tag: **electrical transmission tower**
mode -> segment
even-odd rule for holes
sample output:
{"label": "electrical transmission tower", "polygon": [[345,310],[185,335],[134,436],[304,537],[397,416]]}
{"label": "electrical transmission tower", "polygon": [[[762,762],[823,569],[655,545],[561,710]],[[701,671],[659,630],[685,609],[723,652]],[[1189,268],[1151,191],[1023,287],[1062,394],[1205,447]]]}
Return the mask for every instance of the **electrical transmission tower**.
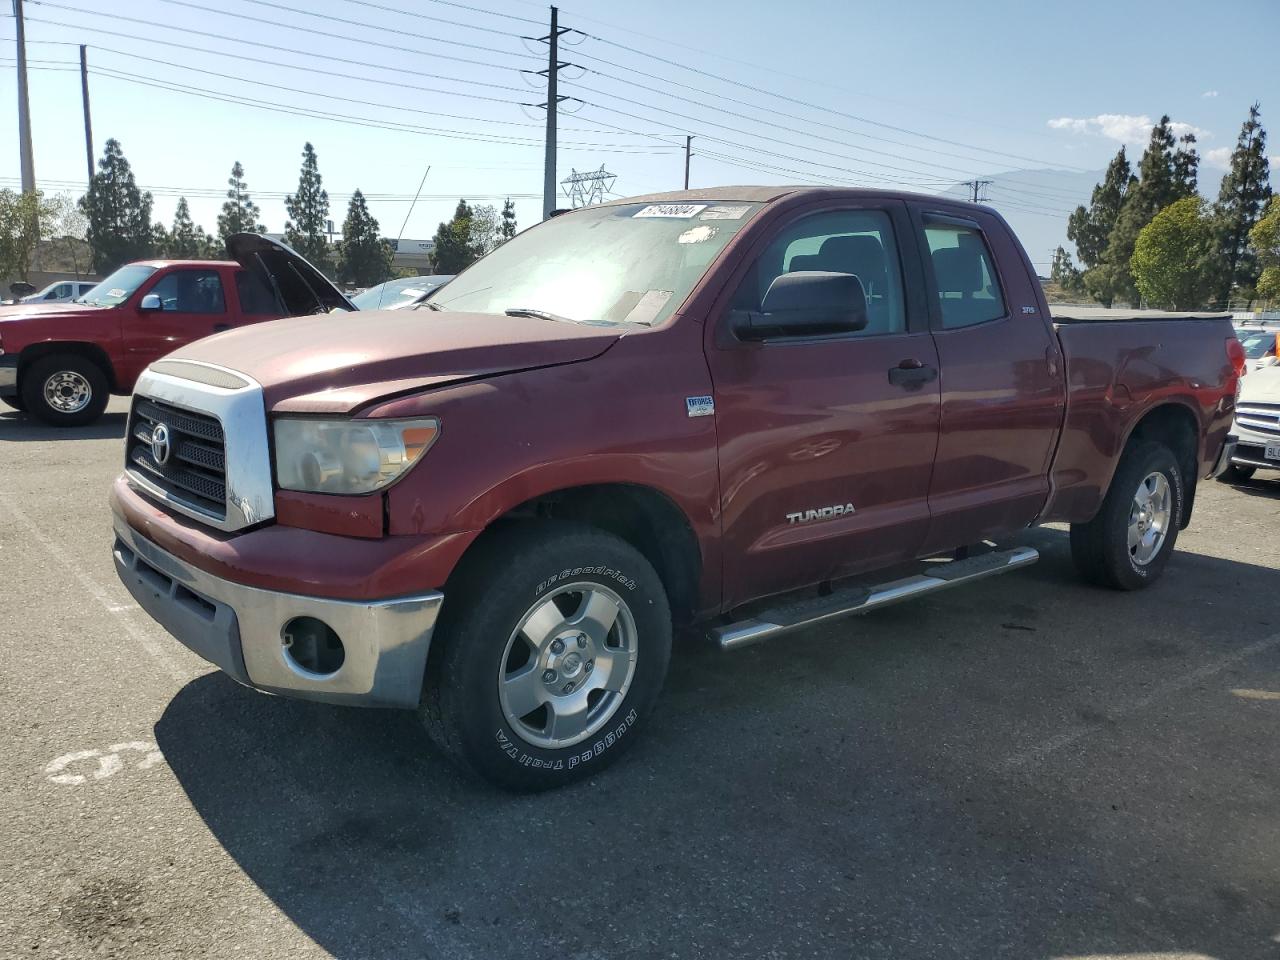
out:
{"label": "electrical transmission tower", "polygon": [[607,194],[611,192],[617,175],[607,172],[603,163],[599,170],[580,173],[571,169],[571,175],[561,181],[561,185],[573,208],[581,207],[604,202]]}
{"label": "electrical transmission tower", "polygon": [[969,187],[971,192],[971,202],[978,203],[983,203],[988,202],[988,198],[986,194],[986,188],[994,182],[990,179],[963,181],[965,186]]}

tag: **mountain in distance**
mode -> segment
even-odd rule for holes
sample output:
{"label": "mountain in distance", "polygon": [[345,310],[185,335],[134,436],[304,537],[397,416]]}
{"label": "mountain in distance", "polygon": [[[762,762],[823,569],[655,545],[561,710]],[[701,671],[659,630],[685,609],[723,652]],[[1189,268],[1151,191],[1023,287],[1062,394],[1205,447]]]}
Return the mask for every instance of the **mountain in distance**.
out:
{"label": "mountain in distance", "polygon": [[[1061,244],[1075,259],[1075,248],[1066,235],[1068,217],[1078,204],[1088,206],[1093,189],[1103,178],[1105,171],[1083,172],[1048,169],[1032,169],[989,174],[977,179],[993,181],[984,188],[985,202],[1001,213],[1021,240],[1038,274],[1048,277],[1054,250]],[[967,184],[959,183],[942,191],[947,197],[971,198],[971,189]]]}

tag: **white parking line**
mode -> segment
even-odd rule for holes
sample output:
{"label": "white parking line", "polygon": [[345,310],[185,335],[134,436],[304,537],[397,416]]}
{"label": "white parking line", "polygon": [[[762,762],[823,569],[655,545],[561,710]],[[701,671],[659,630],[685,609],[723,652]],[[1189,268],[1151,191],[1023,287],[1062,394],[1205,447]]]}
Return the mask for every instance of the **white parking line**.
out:
{"label": "white parking line", "polygon": [[185,681],[191,677],[190,671],[183,669],[170,656],[165,646],[154,639],[145,631],[127,617],[118,614],[132,611],[137,605],[123,604],[106,589],[79,567],[14,501],[7,493],[0,491],[0,503],[18,522],[32,539],[43,547],[52,559],[65,569],[108,613],[115,614],[114,621],[174,679]]}
{"label": "white parking line", "polygon": [[[1106,720],[1117,720],[1141,711],[1156,701],[1194,686],[1220,673],[1239,662],[1280,645],[1280,634],[1276,634],[1250,644],[1181,676],[1156,686],[1145,696],[1128,702],[1122,706],[1105,712]],[[1075,743],[1097,731],[1097,725],[1080,725],[1050,738],[1027,750],[1010,757],[1003,764],[1006,768],[1015,769],[1044,760],[1050,755]]]}

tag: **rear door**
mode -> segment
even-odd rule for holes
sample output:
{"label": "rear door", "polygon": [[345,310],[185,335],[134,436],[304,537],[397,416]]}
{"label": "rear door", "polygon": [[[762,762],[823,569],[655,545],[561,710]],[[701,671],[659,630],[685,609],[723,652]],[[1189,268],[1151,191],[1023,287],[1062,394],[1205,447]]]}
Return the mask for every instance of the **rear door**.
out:
{"label": "rear door", "polygon": [[[183,345],[229,328],[231,324],[222,272],[214,265],[166,268],[140,287],[123,310],[122,331],[127,368],[120,380],[131,383],[147,365]],[[160,309],[142,310],[142,301],[152,293],[160,298]]]}
{"label": "rear door", "polygon": [[[804,207],[768,229],[730,281],[732,301],[718,318],[707,345],[719,446],[725,594],[728,605],[913,557],[927,534],[929,478],[937,439],[939,392],[919,261],[906,206],[899,201],[884,200]],[[759,310],[763,296],[776,276],[805,269],[858,274],[867,295],[870,323],[860,333],[741,342],[730,331],[731,309]],[[917,371],[901,377],[900,368]]]}
{"label": "rear door", "polygon": [[962,217],[912,204],[929,284],[931,322],[941,375],[941,419],[937,453],[929,491],[931,522],[923,552],[932,553],[975,542],[1025,526],[1037,516],[1047,499],[1049,466],[1064,412],[1065,392],[1060,349],[1033,283],[1038,283],[1017,242],[999,219],[980,209]]}

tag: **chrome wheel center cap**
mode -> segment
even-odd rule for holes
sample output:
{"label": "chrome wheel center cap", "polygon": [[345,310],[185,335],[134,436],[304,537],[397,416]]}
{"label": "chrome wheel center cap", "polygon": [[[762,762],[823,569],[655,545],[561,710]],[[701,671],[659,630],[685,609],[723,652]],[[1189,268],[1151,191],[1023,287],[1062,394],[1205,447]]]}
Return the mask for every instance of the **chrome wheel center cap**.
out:
{"label": "chrome wheel center cap", "polygon": [[583,664],[583,658],[576,650],[567,654],[563,659],[561,665],[561,671],[565,677],[572,678],[576,676],[581,672]]}

